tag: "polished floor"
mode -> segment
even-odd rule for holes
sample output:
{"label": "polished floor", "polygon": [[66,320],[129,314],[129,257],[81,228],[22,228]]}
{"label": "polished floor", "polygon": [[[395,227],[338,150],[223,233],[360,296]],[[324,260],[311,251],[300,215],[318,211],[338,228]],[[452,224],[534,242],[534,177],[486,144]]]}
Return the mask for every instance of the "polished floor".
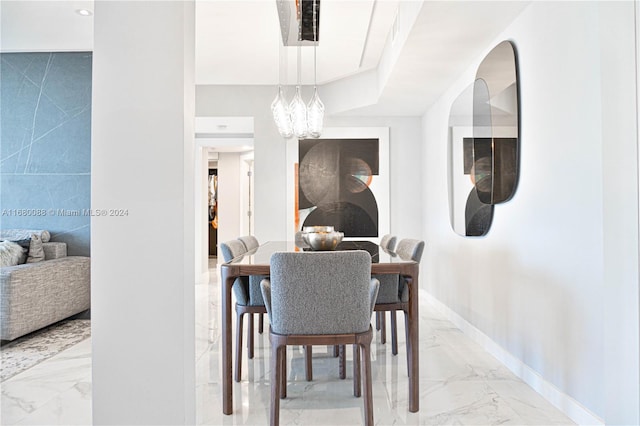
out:
{"label": "polished floor", "polygon": [[[408,380],[406,370],[403,321],[399,321],[400,354],[392,356],[390,342],[380,345],[380,334],[374,337],[372,365],[375,424],[382,425],[432,425],[465,424],[482,425],[507,424],[532,425],[573,424],[569,419],[441,316],[421,299],[420,346],[420,412],[408,413]],[[196,289],[196,415],[198,424],[236,424],[263,425],[268,423],[269,401],[269,368],[268,333],[257,335],[255,359],[248,361],[245,350],[242,381],[234,384],[234,415],[223,416],[221,406],[221,386],[219,289],[216,259],[210,260],[211,281],[206,285],[198,285]],[[88,339],[2,383],[2,409],[0,413],[0,425],[78,425],[91,423],[91,343]],[[351,365],[348,357],[347,380],[338,379],[338,363],[324,347],[314,348],[314,381],[305,381],[302,353],[296,348],[289,348],[288,397],[281,402],[281,425],[358,425],[363,423],[361,398],[352,397]]]}

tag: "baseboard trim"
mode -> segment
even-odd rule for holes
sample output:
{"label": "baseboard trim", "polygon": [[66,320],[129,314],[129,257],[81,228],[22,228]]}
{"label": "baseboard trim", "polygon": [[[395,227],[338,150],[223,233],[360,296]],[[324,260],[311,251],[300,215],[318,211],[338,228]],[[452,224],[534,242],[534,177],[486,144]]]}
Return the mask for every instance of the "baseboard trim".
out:
{"label": "baseboard trim", "polygon": [[575,422],[580,425],[605,425],[604,421],[590,411],[577,401],[560,390],[554,385],[546,380],[537,372],[512,355],[489,337],[447,306],[426,291],[420,289],[420,301],[433,306],[443,315],[469,337],[497,359],[538,393]]}

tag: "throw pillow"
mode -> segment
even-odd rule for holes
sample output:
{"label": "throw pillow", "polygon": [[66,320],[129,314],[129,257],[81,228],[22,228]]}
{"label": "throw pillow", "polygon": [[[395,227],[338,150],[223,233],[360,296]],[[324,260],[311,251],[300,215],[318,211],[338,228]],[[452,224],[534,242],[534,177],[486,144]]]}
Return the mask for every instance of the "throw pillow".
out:
{"label": "throw pillow", "polygon": [[5,267],[18,265],[19,262],[24,255],[24,251],[22,247],[14,242],[8,241],[2,241],[0,244],[0,267]]}
{"label": "throw pillow", "polygon": [[45,260],[45,256],[42,241],[40,236],[36,234],[32,234],[30,244],[28,256],[26,263],[36,263]]}
{"label": "throw pillow", "polygon": [[12,240],[12,242],[14,242],[19,245],[23,248],[24,254],[19,262],[19,264],[25,264],[28,257],[28,254],[30,246],[30,239],[23,239],[21,240]]}

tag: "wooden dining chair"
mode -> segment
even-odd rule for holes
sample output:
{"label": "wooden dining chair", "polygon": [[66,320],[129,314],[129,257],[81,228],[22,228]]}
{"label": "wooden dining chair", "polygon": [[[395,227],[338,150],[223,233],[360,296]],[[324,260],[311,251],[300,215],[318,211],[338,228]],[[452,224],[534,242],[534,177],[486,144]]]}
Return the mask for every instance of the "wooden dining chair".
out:
{"label": "wooden dining chair", "polygon": [[397,238],[398,237],[387,234],[382,237],[379,245],[384,248],[388,250],[393,251],[395,247]]}
{"label": "wooden dining chair", "polygon": [[242,236],[238,238],[245,246],[247,251],[254,249],[258,247],[259,247],[259,242],[256,237],[255,237],[251,235],[246,235],[248,236]]}
{"label": "wooden dining chair", "polygon": [[[392,275],[380,275],[375,277],[378,278],[380,282],[380,290],[377,299],[383,301],[391,299],[390,295],[392,295],[398,292],[398,283],[394,280]],[[386,344],[386,321],[384,311],[376,311],[376,330],[381,331],[381,343]],[[391,251],[395,248],[397,237],[390,234],[387,234],[382,237],[379,245],[384,249]],[[396,351],[394,354],[398,353],[396,347]]]}
{"label": "wooden dining chair", "polygon": [[270,425],[275,426],[279,424],[279,399],[286,397],[286,345],[354,345],[354,395],[360,396],[361,379],[364,390],[364,425],[373,425],[370,345],[372,338],[371,317],[379,286],[378,281],[370,275],[371,255],[364,251],[339,251],[335,252],[282,252],[273,254],[271,258],[271,277],[262,281],[261,287],[270,322],[271,360],[271,394]]}
{"label": "wooden dining chair", "polygon": [[304,241],[303,234],[305,234],[301,231],[297,231],[294,236],[294,240],[296,247],[303,248],[310,248],[310,247],[306,241]]}
{"label": "wooden dining chair", "polygon": [[[251,301],[250,305],[257,306],[263,306],[262,296],[260,290],[260,283],[262,279],[267,278],[267,276],[259,275],[251,275],[249,278],[249,300]],[[260,244],[257,238],[251,235],[246,235],[238,238],[245,246],[247,251],[248,251],[258,248]],[[253,317],[253,313],[249,312],[249,327],[248,354],[250,359],[253,359],[254,354],[253,347],[253,328],[254,322]],[[257,314],[259,320],[258,331],[259,335],[263,333],[264,325],[264,316],[266,313],[266,309],[265,311]]]}
{"label": "wooden dining chair", "polygon": [[[236,301],[235,308],[237,316],[235,370],[235,381],[239,383],[241,379],[242,361],[242,351],[243,319],[245,314],[249,314],[248,330],[247,335],[247,351],[249,360],[254,358],[254,339],[253,314],[266,314],[266,310],[260,289],[260,282],[265,276],[238,277],[233,285],[233,289]],[[245,244],[239,239],[221,243],[221,250],[225,263],[247,252]]]}
{"label": "wooden dining chair", "polygon": [[[409,289],[405,279],[397,274],[386,274],[374,276],[380,281],[380,289],[375,306],[376,315],[381,315],[380,321],[381,341],[384,344],[386,340],[385,312],[390,311],[391,320],[392,355],[397,355],[398,351],[397,338],[397,323],[396,312],[402,310],[405,315],[405,333],[408,329],[407,323],[408,314]],[[402,239],[398,243],[395,249],[395,253],[405,260],[412,260],[419,263],[421,259],[424,248],[424,242],[416,239]]]}

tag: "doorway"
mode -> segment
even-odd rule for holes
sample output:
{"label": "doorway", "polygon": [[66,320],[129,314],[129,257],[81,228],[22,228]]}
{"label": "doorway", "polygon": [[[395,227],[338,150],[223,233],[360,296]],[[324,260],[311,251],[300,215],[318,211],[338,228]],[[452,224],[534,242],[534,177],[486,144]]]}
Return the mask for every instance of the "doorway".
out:
{"label": "doorway", "polygon": [[217,256],[220,242],[235,239],[242,235],[252,234],[254,230],[253,221],[253,130],[253,117],[195,117],[196,165],[196,232],[197,246],[201,249],[197,267],[200,271],[202,280],[206,282],[208,275],[208,257]]}
{"label": "doorway", "polygon": [[217,230],[218,226],[217,203],[217,168],[210,168],[208,170],[208,229],[208,248],[209,246],[208,253],[209,257],[217,257]]}

